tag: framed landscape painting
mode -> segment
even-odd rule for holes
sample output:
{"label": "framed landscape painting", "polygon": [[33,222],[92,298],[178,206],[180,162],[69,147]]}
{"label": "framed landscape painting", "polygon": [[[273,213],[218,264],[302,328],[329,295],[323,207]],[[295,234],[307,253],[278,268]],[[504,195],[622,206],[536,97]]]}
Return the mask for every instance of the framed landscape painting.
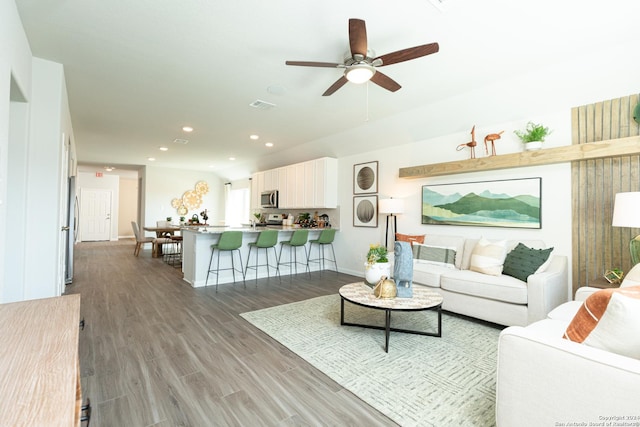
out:
{"label": "framed landscape painting", "polygon": [[541,178],[531,178],[434,185],[426,185],[422,187],[422,203],[421,212],[422,224],[453,225],[524,228],[541,229]]}

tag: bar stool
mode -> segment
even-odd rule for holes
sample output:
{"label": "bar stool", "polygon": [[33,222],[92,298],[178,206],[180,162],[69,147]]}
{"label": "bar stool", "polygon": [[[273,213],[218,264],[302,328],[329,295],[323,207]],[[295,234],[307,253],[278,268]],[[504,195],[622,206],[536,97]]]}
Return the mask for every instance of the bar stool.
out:
{"label": "bar stool", "polygon": [[163,254],[165,262],[175,267],[182,265],[182,246],[183,236],[179,235],[172,235],[169,237],[175,244],[171,253]]}
{"label": "bar stool", "polygon": [[[289,241],[281,241],[280,253],[278,257],[278,267],[281,265],[287,265],[291,275],[291,266],[294,265],[296,274],[297,274],[297,265],[301,264],[306,266],[306,270],[310,273],[308,262],[308,257],[306,249],[306,244],[308,240],[308,229],[296,229],[293,233]],[[306,263],[297,262],[297,249],[302,247],[305,253]],[[289,251],[290,261],[284,263],[281,261],[282,257],[282,250],[285,246],[289,247]]]}
{"label": "bar stool", "polygon": [[[256,282],[258,277],[258,267],[263,266],[267,266],[267,276],[270,277],[269,272],[269,267],[276,269],[276,274],[280,276],[278,264],[278,259],[275,247],[278,237],[278,230],[265,230],[260,232],[256,241],[248,244],[249,248],[249,251],[246,263],[245,272],[245,278],[249,268],[256,270]],[[274,266],[269,264],[268,248],[273,248],[276,265]],[[265,249],[266,264],[258,264],[259,260],[259,249]],[[251,253],[253,248],[256,248],[255,261],[255,267],[249,267]]]}
{"label": "bar stool", "polygon": [[[333,243],[336,231],[335,229],[327,228],[322,230],[318,238],[317,239],[309,240],[309,262],[316,262],[320,264],[320,269],[323,270],[325,269],[325,261],[328,261],[334,263],[336,273],[338,273],[336,258],[335,253],[333,246]],[[314,244],[318,244],[318,258],[311,259],[311,252]],[[326,245],[330,245],[331,251],[333,255],[333,259],[326,258],[324,250]]]}
{"label": "bar stool", "polygon": [[[211,245],[211,255],[208,272],[206,277],[205,286],[207,286],[210,273],[216,274],[216,293],[217,291],[219,276],[219,272],[225,270],[232,270],[234,284],[235,282],[235,272],[238,271],[243,275],[243,283],[245,279],[240,248],[242,245],[242,238],[243,234],[242,231],[226,231],[221,233],[218,242],[215,244]],[[231,256],[231,268],[225,268],[221,269],[219,268],[220,258],[220,252],[230,252]],[[233,253],[235,251],[237,251],[239,256],[241,269],[237,270],[235,267]],[[214,252],[218,250],[216,269],[211,269]]]}

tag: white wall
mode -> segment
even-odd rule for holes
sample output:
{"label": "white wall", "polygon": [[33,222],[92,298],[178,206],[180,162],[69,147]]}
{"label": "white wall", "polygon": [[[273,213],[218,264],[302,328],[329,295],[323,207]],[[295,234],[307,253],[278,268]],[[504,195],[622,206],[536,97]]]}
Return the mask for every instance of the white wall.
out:
{"label": "white wall", "polygon": [[208,224],[217,224],[224,219],[224,183],[216,174],[197,171],[175,169],[147,166],[144,175],[145,198],[144,203],[144,223],[140,226],[155,226],[157,220],[164,220],[170,215],[175,223],[179,220],[179,215],[171,203],[174,198],[181,198],[186,191],[193,190],[197,182],[204,181],[209,184],[209,192],[203,196],[201,208],[190,210],[186,216],[187,220],[194,214],[199,214],[206,208],[209,216]]}
{"label": "white wall", "polygon": [[118,230],[118,234],[119,238],[127,237],[132,238],[134,237],[131,221],[137,221],[138,213],[137,205],[138,195],[138,178],[126,178],[120,177],[119,194]]}
{"label": "white wall", "polygon": [[[339,190],[342,219],[336,247],[340,270],[362,276],[364,258],[370,243],[385,243],[386,216],[379,216],[378,228],[352,227],[353,207],[353,165],[377,160],[379,164],[379,182],[378,195],[380,199],[399,198],[405,200],[405,213],[398,216],[398,231],[407,234],[437,234],[476,237],[484,236],[489,239],[519,239],[528,240],[539,239],[556,248],[558,253],[571,257],[571,185],[570,164],[565,164],[520,168],[487,172],[472,172],[448,176],[419,179],[399,179],[399,168],[469,158],[469,151],[456,151],[456,145],[470,141],[470,129],[464,132],[344,158],[339,160],[339,182],[344,183]],[[467,226],[421,225],[421,191],[423,185],[521,178],[542,177],[542,226],[540,230]],[[524,127],[526,120],[476,126],[476,140],[481,143],[476,147],[476,157],[484,157],[484,149],[482,142],[484,135],[504,130],[503,138],[495,143],[498,154],[522,151],[522,146],[512,130]],[[553,129],[553,134],[547,139],[546,147],[570,144],[570,121],[567,112],[534,116],[530,119],[543,123]]]}
{"label": "white wall", "polygon": [[30,117],[27,188],[27,205],[24,217],[26,228],[26,255],[24,289],[24,299],[34,299],[61,295],[64,289],[64,270],[62,250],[65,236],[61,229],[65,221],[61,214],[64,210],[66,199],[62,184],[62,180],[66,182],[64,150],[65,141],[72,132],[62,65],[33,57],[32,70],[32,95],[30,105]]}
{"label": "white wall", "polygon": [[[7,225],[9,208],[7,204],[8,188],[10,178],[8,174],[10,127],[13,139],[18,138],[16,144],[26,144],[28,121],[28,108],[25,104],[19,105],[11,102],[12,97],[19,93],[21,98],[28,97],[31,92],[31,52],[14,2],[2,0],[0,4],[0,272],[5,273],[0,275],[0,302],[7,301],[7,288],[11,293],[11,301],[22,295],[21,287],[16,288],[15,280],[22,280],[24,268],[21,264],[7,272],[7,266],[12,265],[5,260],[8,251],[14,251],[14,246],[8,238],[7,232],[11,227],[14,232],[17,224]],[[24,236],[24,228],[17,233]],[[12,109],[14,113],[13,124],[11,116]],[[17,251],[23,251],[19,244]]]}

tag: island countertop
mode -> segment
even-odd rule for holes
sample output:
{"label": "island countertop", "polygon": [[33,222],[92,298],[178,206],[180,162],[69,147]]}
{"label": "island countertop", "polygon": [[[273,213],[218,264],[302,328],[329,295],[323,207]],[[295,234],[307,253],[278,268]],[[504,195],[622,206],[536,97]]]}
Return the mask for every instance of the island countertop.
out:
{"label": "island countertop", "polygon": [[[264,230],[293,231],[300,229],[305,229],[311,231],[320,231],[326,228],[313,227],[315,228],[305,228],[290,226],[276,225],[256,226],[255,228],[250,226],[212,226],[210,225],[206,226],[200,225],[202,226],[190,226],[182,227],[181,230],[199,233],[209,233],[218,234],[227,231],[240,231],[250,233],[258,233]],[[339,228],[332,227],[325,227],[336,229],[338,232]]]}
{"label": "island countertop", "polygon": [[[260,232],[264,230],[278,230],[278,242],[289,240],[295,230],[309,230],[309,240],[316,239],[325,228],[304,228],[276,225],[252,227],[206,226],[195,226],[181,227],[181,233],[183,237],[182,245],[183,263],[183,279],[195,287],[205,286],[207,274],[211,257],[211,245],[217,243],[221,233],[228,231],[241,231],[243,235],[243,241],[240,249],[243,265],[245,267],[249,253],[249,243],[255,242]],[[219,279],[220,284],[233,282],[233,276],[231,270],[221,271]],[[221,268],[227,268],[227,263],[231,265],[229,257],[226,253],[220,258]],[[258,270],[258,278],[267,277],[267,269],[263,267]],[[276,265],[278,260],[274,259],[273,251],[269,249],[270,264]],[[319,269],[319,263],[310,263],[310,271]],[[281,268],[280,275],[290,274],[288,269]],[[252,266],[255,261],[255,251],[253,251],[251,260]],[[280,254],[280,245],[276,245],[276,253]],[[250,280],[254,279],[255,270],[252,270]],[[241,280],[241,276],[236,275],[236,280]],[[209,284],[215,285],[215,278]],[[265,257],[262,251],[260,257]],[[286,249],[282,254],[288,253]]]}

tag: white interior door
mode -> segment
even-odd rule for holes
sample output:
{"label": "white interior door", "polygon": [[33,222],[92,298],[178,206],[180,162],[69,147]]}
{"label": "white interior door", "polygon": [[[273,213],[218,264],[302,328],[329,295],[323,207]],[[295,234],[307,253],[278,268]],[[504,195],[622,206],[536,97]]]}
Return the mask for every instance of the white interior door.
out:
{"label": "white interior door", "polygon": [[81,232],[81,241],[103,241],[110,240],[112,191],[95,189],[83,189],[81,191],[81,208],[80,212]]}

